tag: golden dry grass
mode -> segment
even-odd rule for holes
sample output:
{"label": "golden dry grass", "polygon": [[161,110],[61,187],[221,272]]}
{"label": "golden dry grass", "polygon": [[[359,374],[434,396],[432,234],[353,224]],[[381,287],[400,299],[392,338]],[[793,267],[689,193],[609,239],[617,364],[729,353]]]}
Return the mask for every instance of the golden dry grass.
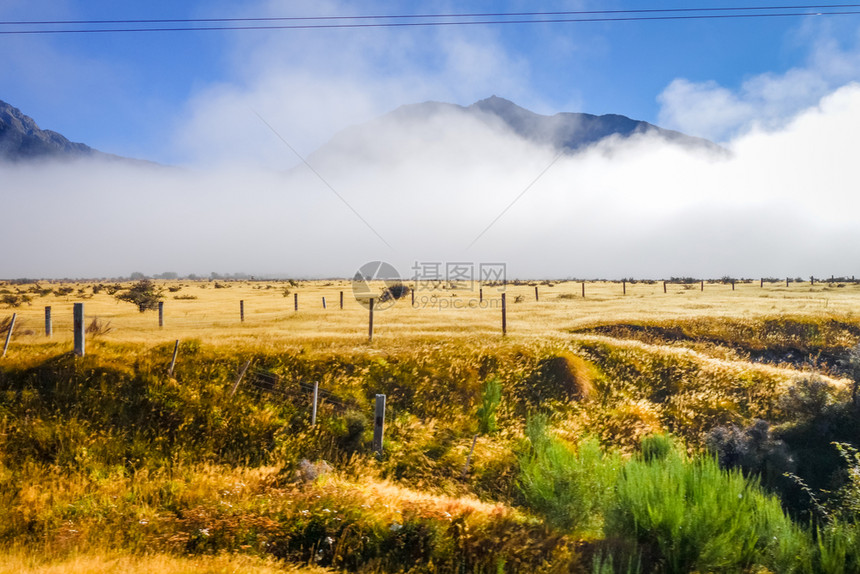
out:
{"label": "golden dry grass", "polygon": [[310,566],[297,566],[278,562],[274,560],[241,555],[228,555],[188,557],[180,557],[161,554],[140,555],[114,554],[107,553],[98,555],[88,554],[73,555],[60,558],[47,559],[29,552],[0,552],[0,574],[214,574],[324,574],[333,570]]}
{"label": "golden dry grass", "polygon": [[[66,296],[34,296],[31,304],[0,310],[0,318],[17,312],[17,329],[8,353],[27,345],[32,353],[52,355],[72,347],[72,303],[84,302],[87,323],[97,317],[114,329],[99,339],[114,342],[152,345],[194,338],[207,345],[271,351],[318,348],[332,351],[407,348],[414,343],[470,341],[514,344],[537,340],[566,340],[569,330],[622,321],[635,322],[683,320],[704,317],[746,319],[771,316],[830,317],[851,321],[860,305],[860,284],[848,284],[842,287],[819,283],[766,284],[762,289],[758,282],[737,284],[706,283],[702,292],[698,284],[685,286],[671,283],[665,295],[661,283],[628,283],[626,296],[619,282],[587,282],[585,299],[581,297],[581,284],[573,281],[539,285],[540,301],[535,301],[533,285],[508,285],[506,289],[508,336],[502,339],[500,294],[496,288],[486,287],[483,307],[478,302],[478,290],[416,291],[416,308],[411,307],[408,297],[392,307],[375,313],[373,344],[368,344],[368,311],[353,298],[349,280],[303,282],[296,288],[282,282],[221,282],[226,288],[217,288],[209,281],[158,282],[163,286],[182,287],[177,293],[165,293],[165,326],[159,329],[157,312],[140,313],[132,304],[121,302],[103,291],[92,296],[90,283],[69,285],[76,291]],[[44,337],[44,307],[51,305],[55,330],[52,339]],[[239,319],[239,300],[245,301],[245,322]],[[299,295],[299,312],[293,310],[293,293]],[[197,300],[176,300],[173,296],[197,296]],[[339,308],[340,291],[344,293],[344,309]],[[29,286],[5,286],[25,290]],[[328,309],[321,306],[325,296]],[[285,287],[291,292],[284,298]]]}

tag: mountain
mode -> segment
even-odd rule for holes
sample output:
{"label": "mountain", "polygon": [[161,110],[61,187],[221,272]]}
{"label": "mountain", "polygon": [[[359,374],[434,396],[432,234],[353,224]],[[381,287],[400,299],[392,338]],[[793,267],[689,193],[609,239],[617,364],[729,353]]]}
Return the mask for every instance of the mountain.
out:
{"label": "mountain", "polygon": [[463,108],[469,112],[482,112],[499,118],[513,131],[522,137],[535,143],[551,145],[560,151],[565,150],[574,152],[612,136],[619,136],[623,138],[646,133],[683,146],[721,149],[717,145],[707,140],[686,135],[676,131],[664,129],[647,122],[635,120],[622,115],[610,114],[598,116],[584,113],[558,113],[552,116],[540,115],[525,109],[503,98],[493,96]]}
{"label": "mountain", "polygon": [[655,136],[664,141],[690,149],[723,152],[723,148],[707,140],[690,136],[620,115],[611,114],[598,116],[584,113],[559,113],[549,116],[534,113],[503,98],[493,96],[467,106],[431,101],[422,103],[405,105],[369,122],[342,130],[312,155],[319,157],[348,151],[365,155],[375,152],[379,155],[408,148],[419,151],[414,142],[416,138],[427,141],[444,137],[445,130],[456,130],[454,126],[468,123],[481,125],[498,134],[510,133],[531,143],[551,147],[557,151],[573,154],[610,137],[625,139],[639,135]]}
{"label": "mountain", "polygon": [[131,159],[101,152],[81,143],[72,142],[62,135],[54,131],[40,129],[34,120],[15,107],[0,100],[0,162],[15,163],[46,159],[72,160],[84,158],[94,158],[138,164],[151,164],[144,161]]}

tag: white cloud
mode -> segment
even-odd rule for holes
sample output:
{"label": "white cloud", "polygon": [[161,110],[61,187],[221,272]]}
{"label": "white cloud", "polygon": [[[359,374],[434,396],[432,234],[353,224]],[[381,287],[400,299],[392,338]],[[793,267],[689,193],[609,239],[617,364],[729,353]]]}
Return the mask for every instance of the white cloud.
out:
{"label": "white cloud", "polygon": [[[0,228],[0,244],[13,245],[19,237],[28,237],[26,250],[11,250],[4,258],[0,276],[126,275],[132,271],[280,273],[295,276],[350,276],[365,260],[388,259],[407,275],[414,261],[506,261],[512,276],[658,277],[673,276],[820,276],[856,274],[860,251],[854,151],[860,147],[860,86],[849,85],[833,93],[779,130],[755,130],[731,142],[728,157],[688,152],[646,137],[605,143],[556,163],[470,250],[466,246],[553,160],[553,150],[530,145],[497,127],[452,111],[441,113],[424,129],[378,124],[366,139],[357,130],[344,134],[328,152],[314,156],[315,167],[338,192],[394,248],[389,250],[333,192],[303,165],[288,173],[222,166],[203,171],[83,164],[2,168],[0,202],[17,216]],[[76,257],[57,247],[72,241],[83,247]]]}
{"label": "white cloud", "polygon": [[820,99],[847,83],[860,80],[860,48],[843,49],[830,39],[816,36],[805,64],[780,74],[766,73],[747,78],[737,89],[730,89],[713,81],[693,82],[683,78],[674,79],[658,97],[661,107],[658,123],[665,127],[717,141],[725,142],[752,129],[779,130],[804,110],[817,104]]}
{"label": "white cloud", "polygon": [[[507,52],[492,29],[411,28],[367,31],[317,30],[235,36],[229,79],[222,84],[200,87],[188,104],[186,118],[177,125],[174,144],[181,156],[198,165],[210,165],[233,161],[278,168],[295,164],[297,160],[254,114],[258,113],[303,155],[312,152],[342,128],[376,117],[405,103],[435,100],[469,103],[496,93],[513,99],[528,92],[529,65],[525,61]],[[283,14],[283,2],[271,1],[244,9],[250,14]],[[339,8],[339,2],[306,2],[313,14],[354,12]],[[290,13],[302,13],[301,3],[289,2]],[[362,7],[368,13],[374,10],[372,4]]]}

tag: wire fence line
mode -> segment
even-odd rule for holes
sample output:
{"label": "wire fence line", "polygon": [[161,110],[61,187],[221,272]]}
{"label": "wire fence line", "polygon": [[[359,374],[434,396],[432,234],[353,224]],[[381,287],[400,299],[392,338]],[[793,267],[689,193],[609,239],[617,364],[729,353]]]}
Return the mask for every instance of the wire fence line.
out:
{"label": "wire fence line", "polygon": [[[286,380],[283,376],[268,370],[256,367],[247,378],[247,387],[255,391],[296,400],[306,399],[308,404],[312,404],[315,385],[301,380]],[[353,408],[361,408],[354,400],[340,396],[327,389],[317,386],[319,401],[330,404],[340,411],[344,411]]]}
{"label": "wire fence line", "polygon": [[[48,335],[44,309],[51,308],[51,335],[61,339],[71,336],[74,327],[72,309],[76,300],[84,303],[86,326],[90,335],[112,337],[166,338],[175,334],[179,338],[202,336],[209,330],[229,330],[233,336],[269,328],[288,331],[293,324],[303,333],[313,329],[322,334],[327,323],[341,332],[349,324],[358,333],[368,322],[368,310],[347,291],[303,293],[297,310],[294,297],[265,296],[237,293],[235,298],[225,298],[222,293],[217,300],[164,300],[161,317],[158,311],[137,312],[127,303],[101,296],[35,299],[19,306],[0,310],[0,337],[8,330],[9,319],[14,312],[17,316],[14,337]],[[831,297],[834,292],[853,292],[860,285],[854,278],[840,277],[800,283],[797,279],[773,279],[726,281],[675,280],[667,281],[561,281],[555,285],[551,282],[507,283],[508,310],[525,310],[539,302],[545,311],[555,304],[573,301],[621,299],[630,295],[671,297],[680,292],[715,292],[730,296],[749,295],[762,288],[777,289],[789,294],[789,284],[799,298]],[[486,327],[497,320],[501,293],[486,284],[483,289],[440,292],[412,291],[412,303],[409,295],[395,304],[398,321],[392,322],[380,316],[385,329],[426,325],[431,315],[419,316],[421,310],[475,310],[471,318]],[[814,294],[807,291],[812,288],[828,290],[830,294]],[[341,308],[340,292],[347,295]],[[525,303],[524,306],[511,307],[511,303]]]}

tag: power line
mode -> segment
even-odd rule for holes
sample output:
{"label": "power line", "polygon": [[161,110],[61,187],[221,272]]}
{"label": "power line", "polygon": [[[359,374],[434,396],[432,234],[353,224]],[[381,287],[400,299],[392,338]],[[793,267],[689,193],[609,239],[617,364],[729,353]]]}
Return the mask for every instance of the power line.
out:
{"label": "power line", "polygon": [[[533,12],[511,13],[366,16],[290,17],[215,19],[106,20],[76,21],[12,21],[0,22],[0,26],[45,25],[118,24],[155,24],[176,23],[180,24],[234,22],[267,22],[300,21],[317,23],[263,25],[198,26],[99,28],[55,29],[30,29],[0,30],[0,35],[115,33],[269,30],[350,29],[369,28],[438,27],[446,26],[593,23],[652,21],[712,20],[859,15],[860,10],[835,10],[839,8],[860,8],[860,4],[842,4],[838,5],[821,5],[719,8],[707,8],[558,12]],[[380,22],[367,20],[401,19],[425,19],[429,18],[449,19],[440,21],[408,21]],[[459,18],[483,18],[515,17],[515,19],[490,19],[468,20]],[[815,12],[784,11],[779,13],[774,10],[820,10]],[[634,15],[656,13],[660,15]]]}
{"label": "power line", "polygon": [[297,21],[367,20],[400,19],[455,18],[521,17],[593,15],[614,15],[631,14],[733,12],[755,11],[764,12],[780,10],[831,10],[847,8],[860,8],[860,4],[823,4],[821,5],[795,5],[761,6],[678,8],[650,9],[607,10],[549,11],[513,12],[459,13],[373,15],[331,16],[263,17],[221,18],[153,19],[68,20],[0,21],[0,25],[71,25],[94,24],[136,24],[260,22]]}

